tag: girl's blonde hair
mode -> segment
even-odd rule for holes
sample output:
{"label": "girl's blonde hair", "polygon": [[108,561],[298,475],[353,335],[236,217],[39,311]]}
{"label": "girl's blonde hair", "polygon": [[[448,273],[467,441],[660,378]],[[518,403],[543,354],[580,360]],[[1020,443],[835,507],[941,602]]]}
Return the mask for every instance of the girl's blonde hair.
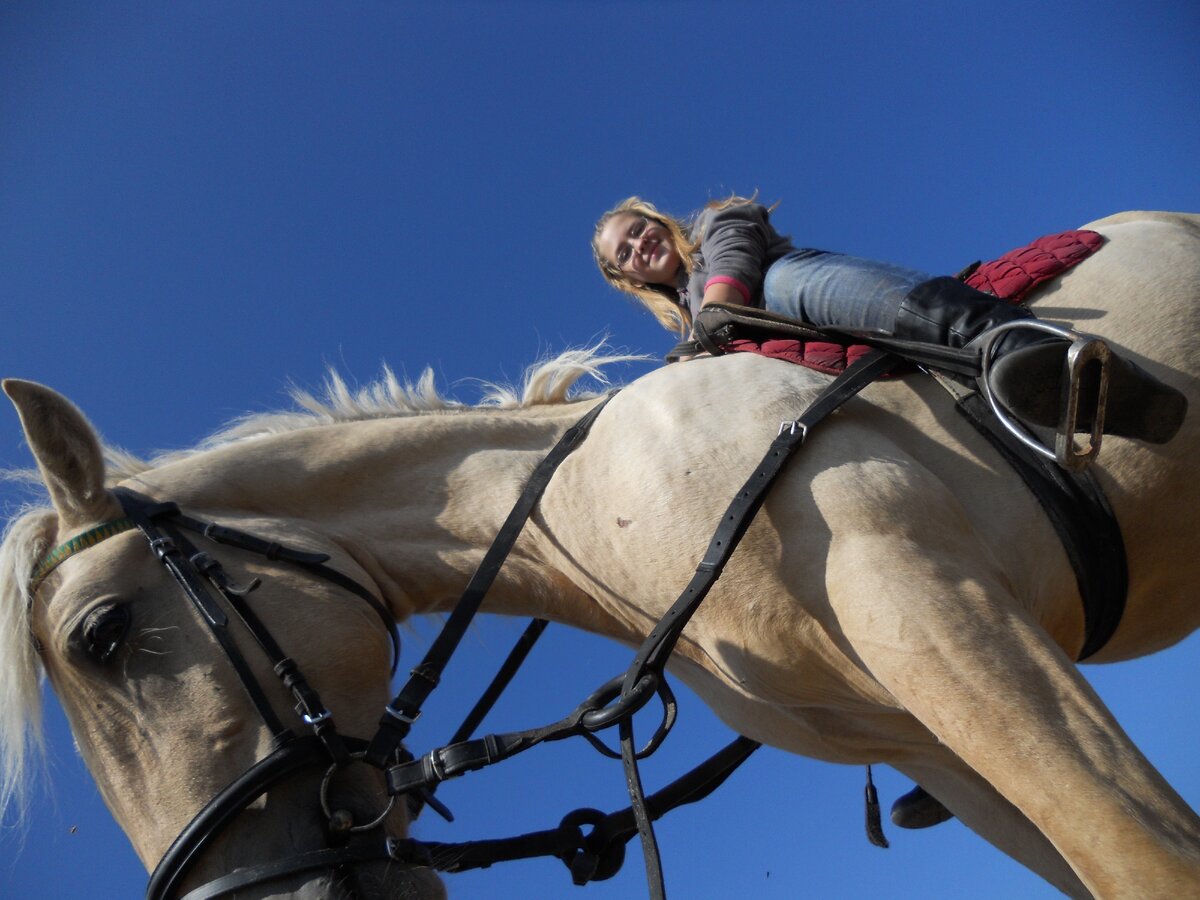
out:
{"label": "girl's blonde hair", "polygon": [[[688,237],[695,216],[685,221],[661,212],[651,203],[637,196],[630,196],[601,216],[595,227],[592,240],[593,256],[602,275],[613,287],[638,299],[667,330],[686,336],[690,330],[692,322],[690,310],[681,305],[678,291],[672,285],[642,284],[633,280],[615,264],[605,258],[599,246],[600,233],[614,216],[625,213],[632,213],[657,222],[668,231],[669,238],[687,276],[693,272],[695,263],[693,258],[703,239],[703,234]],[[755,202],[757,192],[750,198],[733,195],[723,200],[710,201],[704,209],[721,209]]]}

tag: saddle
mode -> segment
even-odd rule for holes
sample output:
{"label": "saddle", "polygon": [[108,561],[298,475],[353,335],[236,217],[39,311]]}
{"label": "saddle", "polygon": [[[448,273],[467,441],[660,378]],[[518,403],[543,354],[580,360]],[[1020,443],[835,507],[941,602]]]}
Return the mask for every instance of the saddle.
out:
{"label": "saddle", "polygon": [[[758,308],[717,306],[705,308],[695,322],[694,340],[682,342],[667,355],[667,362],[677,361],[702,350],[715,355],[734,352],[752,352],[797,364],[835,376],[872,350],[863,342],[864,337],[827,330]],[[1095,231],[1073,230],[1043,236],[992,261],[970,265],[957,276],[971,287],[1017,304],[1043,282],[1063,273],[1094,253],[1103,243],[1104,237]],[[978,375],[978,366],[972,355],[914,343],[899,348],[889,342],[889,348],[912,360],[963,374]]]}

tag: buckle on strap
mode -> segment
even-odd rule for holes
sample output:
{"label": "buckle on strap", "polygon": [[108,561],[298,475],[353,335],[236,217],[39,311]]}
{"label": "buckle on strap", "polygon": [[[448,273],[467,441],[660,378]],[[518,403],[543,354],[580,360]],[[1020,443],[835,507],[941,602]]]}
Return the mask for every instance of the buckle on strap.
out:
{"label": "buckle on strap", "polygon": [[781,422],[776,436],[782,436],[785,432],[791,435],[795,435],[799,430],[801,444],[807,439],[808,425],[798,419],[796,420],[786,420]]}
{"label": "buckle on strap", "polygon": [[385,706],[384,711],[386,715],[402,723],[407,726],[413,724],[421,715],[421,711],[418,710],[411,714],[398,710],[390,704]]}
{"label": "buckle on strap", "polygon": [[[981,375],[979,380],[982,395],[1002,426],[1026,447],[1070,472],[1081,472],[1097,458],[1101,446],[1108,391],[1111,350],[1102,339],[1041,320],[1026,319],[1003,324],[989,330],[981,339]],[[991,369],[998,343],[1010,331],[1021,328],[1042,331],[1060,338],[1070,343],[1065,359],[1054,450],[1047,447],[1014,419],[1013,414],[1000,403],[991,387]],[[1084,369],[1091,363],[1096,363],[1098,373],[1095,386],[1095,412],[1087,444],[1080,447],[1076,439]]]}
{"label": "buckle on strap", "polygon": [[389,793],[394,796],[414,790],[432,787],[440,783],[498,762],[532,745],[517,738],[494,735],[488,735],[481,738],[434,749],[423,756],[387,769],[385,774]]}

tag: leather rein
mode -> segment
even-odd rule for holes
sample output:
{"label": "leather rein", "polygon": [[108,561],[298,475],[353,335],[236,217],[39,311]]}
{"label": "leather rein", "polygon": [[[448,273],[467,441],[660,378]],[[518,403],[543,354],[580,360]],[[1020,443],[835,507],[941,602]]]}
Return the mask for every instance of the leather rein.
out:
{"label": "leather rein", "polygon": [[[189,891],[181,900],[205,900],[302,872],[333,869],[352,874],[355,864],[390,861],[454,872],[514,859],[554,856],[566,864],[576,885],[613,877],[624,862],[625,845],[635,833],[641,836],[651,898],[666,898],[665,886],[652,822],[672,809],[707,797],[760,745],[742,736],[666,787],[646,797],[637,764],[659,748],[676,721],[676,701],[665,677],[665,666],[686,625],[716,581],[791,453],[804,443],[810,428],[900,361],[877,350],[847,369],[794,421],[785,422],[760,463],[731,502],[688,586],[644,641],[629,669],[602,685],[565,718],[539,729],[470,738],[547,624],[535,618],[488,689],[449,743],[415,759],[402,744],[559,464],[582,442],[612,393],[570,428],[535,470],[447,622],[399,694],[385,708],[375,735],[368,742],[339,734],[330,712],[293,660],[285,654],[246,600],[260,584],[235,585],[215,558],[195,546],[185,533],[293,565],[358,597],[379,615],[393,646],[393,674],[401,650],[395,621],[372,591],[327,565],[328,555],[293,549],[239,530],[186,516],[175,504],[157,502],[124,489],[114,491],[128,517],[82,535],[49,554],[37,570],[35,584],[66,557],[135,526],[181,588],[220,645],[273,738],[271,752],[215,795],[174,840],[149,878],[147,900],[176,900],[184,879],[215,839],[253,802],[275,786],[304,771],[325,769],[319,801],[329,822],[327,846],[234,871]],[[622,759],[632,804],[608,815],[591,808],[569,812],[556,828],[510,838],[449,844],[388,837],[382,826],[398,797],[405,799],[414,818],[425,804],[452,819],[433,794],[440,782],[499,762],[536,745],[580,735],[604,755]],[[383,771],[389,796],[386,807],[372,822],[356,823],[347,811],[331,809],[326,792],[332,775],[354,762],[370,765]],[[303,734],[283,724],[228,630],[229,612],[242,622],[295,702],[295,713],[308,728]],[[664,714],[652,738],[639,750],[634,739],[632,716],[657,696]],[[610,750],[597,733],[616,725],[621,751]]]}

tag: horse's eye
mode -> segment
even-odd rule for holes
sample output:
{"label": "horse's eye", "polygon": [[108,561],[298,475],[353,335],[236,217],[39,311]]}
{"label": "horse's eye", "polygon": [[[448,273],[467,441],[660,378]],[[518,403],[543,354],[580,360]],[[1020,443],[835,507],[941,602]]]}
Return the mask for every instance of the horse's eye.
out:
{"label": "horse's eye", "polygon": [[107,663],[119,648],[129,629],[131,622],[131,615],[126,604],[114,604],[100,607],[88,614],[83,623],[81,631],[83,649],[97,662],[103,664]]}

